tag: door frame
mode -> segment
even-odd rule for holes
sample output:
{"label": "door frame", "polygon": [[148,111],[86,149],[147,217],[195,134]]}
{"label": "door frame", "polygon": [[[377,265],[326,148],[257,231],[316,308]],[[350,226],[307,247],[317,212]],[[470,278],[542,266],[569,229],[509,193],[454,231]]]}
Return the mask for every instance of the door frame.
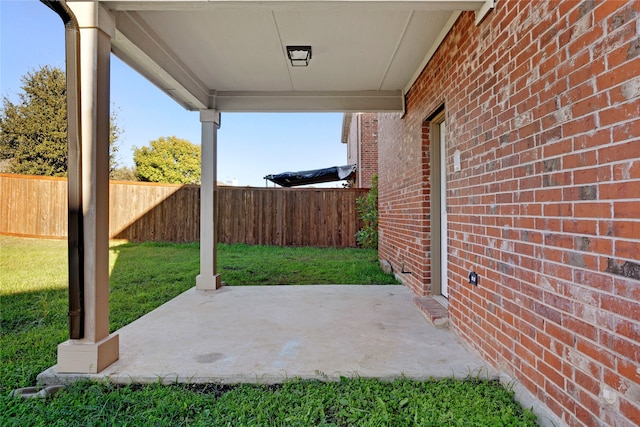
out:
{"label": "door frame", "polygon": [[446,254],[442,253],[443,242],[446,242],[446,235],[443,235],[442,230],[443,220],[441,210],[443,197],[447,193],[443,194],[443,183],[446,187],[446,165],[443,171],[442,163],[446,164],[446,154],[442,152],[441,145],[442,143],[440,135],[441,124],[446,122],[446,112],[443,107],[428,119],[429,128],[430,172],[430,179],[431,185],[430,190],[431,246],[430,250],[431,274],[431,292],[433,296],[441,296],[448,299],[448,295],[447,288],[443,289],[443,283],[448,283],[448,270],[445,268],[443,272],[443,265],[446,260]]}

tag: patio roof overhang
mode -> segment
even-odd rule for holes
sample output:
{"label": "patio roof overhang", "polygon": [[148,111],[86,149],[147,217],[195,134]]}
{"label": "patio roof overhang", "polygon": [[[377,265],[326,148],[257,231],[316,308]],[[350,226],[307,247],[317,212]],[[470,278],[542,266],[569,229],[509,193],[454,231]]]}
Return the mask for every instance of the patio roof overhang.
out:
{"label": "patio roof overhang", "polygon": [[[112,52],[188,110],[213,109],[224,112],[274,112],[289,111],[322,112],[326,111],[363,112],[403,111],[405,95],[462,11],[475,11],[478,22],[493,5],[493,0],[340,0],[323,1],[239,0],[99,0],[100,5],[114,18],[115,33],[111,41]],[[312,47],[312,58],[308,67],[292,67],[286,56],[287,45],[308,45]]]}
{"label": "patio roof overhang", "polygon": [[[66,27],[68,107],[70,114],[69,138],[69,220],[69,231],[69,281],[79,284],[69,298],[80,305],[70,304],[70,339],[58,346],[58,372],[77,373],[97,373],[119,358],[119,337],[109,332],[108,205],[108,168],[110,52],[115,54],[187,109],[200,111],[202,134],[200,220],[200,273],[196,278],[196,290],[216,290],[222,285],[216,270],[215,219],[214,215],[217,153],[217,134],[221,112],[309,111],[314,112],[404,112],[404,97],[463,10],[474,10],[478,23],[493,6],[493,0],[298,0],[68,0],[40,0],[59,14]],[[287,46],[309,45],[312,49],[312,59],[307,67],[293,67],[287,57]]]}

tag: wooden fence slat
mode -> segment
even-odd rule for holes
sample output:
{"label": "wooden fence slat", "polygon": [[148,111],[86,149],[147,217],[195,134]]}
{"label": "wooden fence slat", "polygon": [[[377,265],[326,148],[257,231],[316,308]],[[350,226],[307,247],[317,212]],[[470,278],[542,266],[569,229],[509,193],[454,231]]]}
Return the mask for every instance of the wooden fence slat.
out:
{"label": "wooden fence slat", "polygon": [[[362,225],[357,217],[356,198],[366,195],[367,189],[299,189],[232,187],[218,187],[215,210],[217,240],[222,243],[240,243],[270,245],[356,247],[355,233]],[[200,241],[200,186],[122,182],[112,181],[110,185],[110,204],[109,219],[110,237],[135,241],[155,241],[188,242]],[[66,239],[67,231],[67,179],[5,174],[0,174],[0,234]]]}

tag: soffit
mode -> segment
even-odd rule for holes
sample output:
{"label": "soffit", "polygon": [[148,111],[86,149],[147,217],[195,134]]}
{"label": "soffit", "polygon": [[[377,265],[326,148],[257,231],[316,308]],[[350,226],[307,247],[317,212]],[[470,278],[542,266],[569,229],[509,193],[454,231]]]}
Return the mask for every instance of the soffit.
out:
{"label": "soffit", "polygon": [[[116,26],[112,44],[113,53],[142,74],[186,108],[192,110],[211,108],[229,111],[402,111],[404,95],[452,25],[462,10],[480,10],[488,1],[392,1],[336,0],[330,1],[224,0],[148,1],[101,0],[100,4],[113,16]],[[312,45],[312,56],[309,67],[292,67],[285,56],[286,45]]]}

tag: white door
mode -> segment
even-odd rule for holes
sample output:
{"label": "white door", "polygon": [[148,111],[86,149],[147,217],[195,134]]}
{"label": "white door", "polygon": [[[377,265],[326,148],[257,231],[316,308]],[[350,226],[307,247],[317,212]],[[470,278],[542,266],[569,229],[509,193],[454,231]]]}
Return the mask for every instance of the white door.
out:
{"label": "white door", "polygon": [[441,295],[448,298],[448,269],[447,265],[448,253],[447,224],[448,226],[447,213],[447,201],[446,192],[447,188],[446,159],[446,122],[443,121],[440,125],[440,172],[441,176],[440,195],[441,201],[440,205],[441,243]]}

